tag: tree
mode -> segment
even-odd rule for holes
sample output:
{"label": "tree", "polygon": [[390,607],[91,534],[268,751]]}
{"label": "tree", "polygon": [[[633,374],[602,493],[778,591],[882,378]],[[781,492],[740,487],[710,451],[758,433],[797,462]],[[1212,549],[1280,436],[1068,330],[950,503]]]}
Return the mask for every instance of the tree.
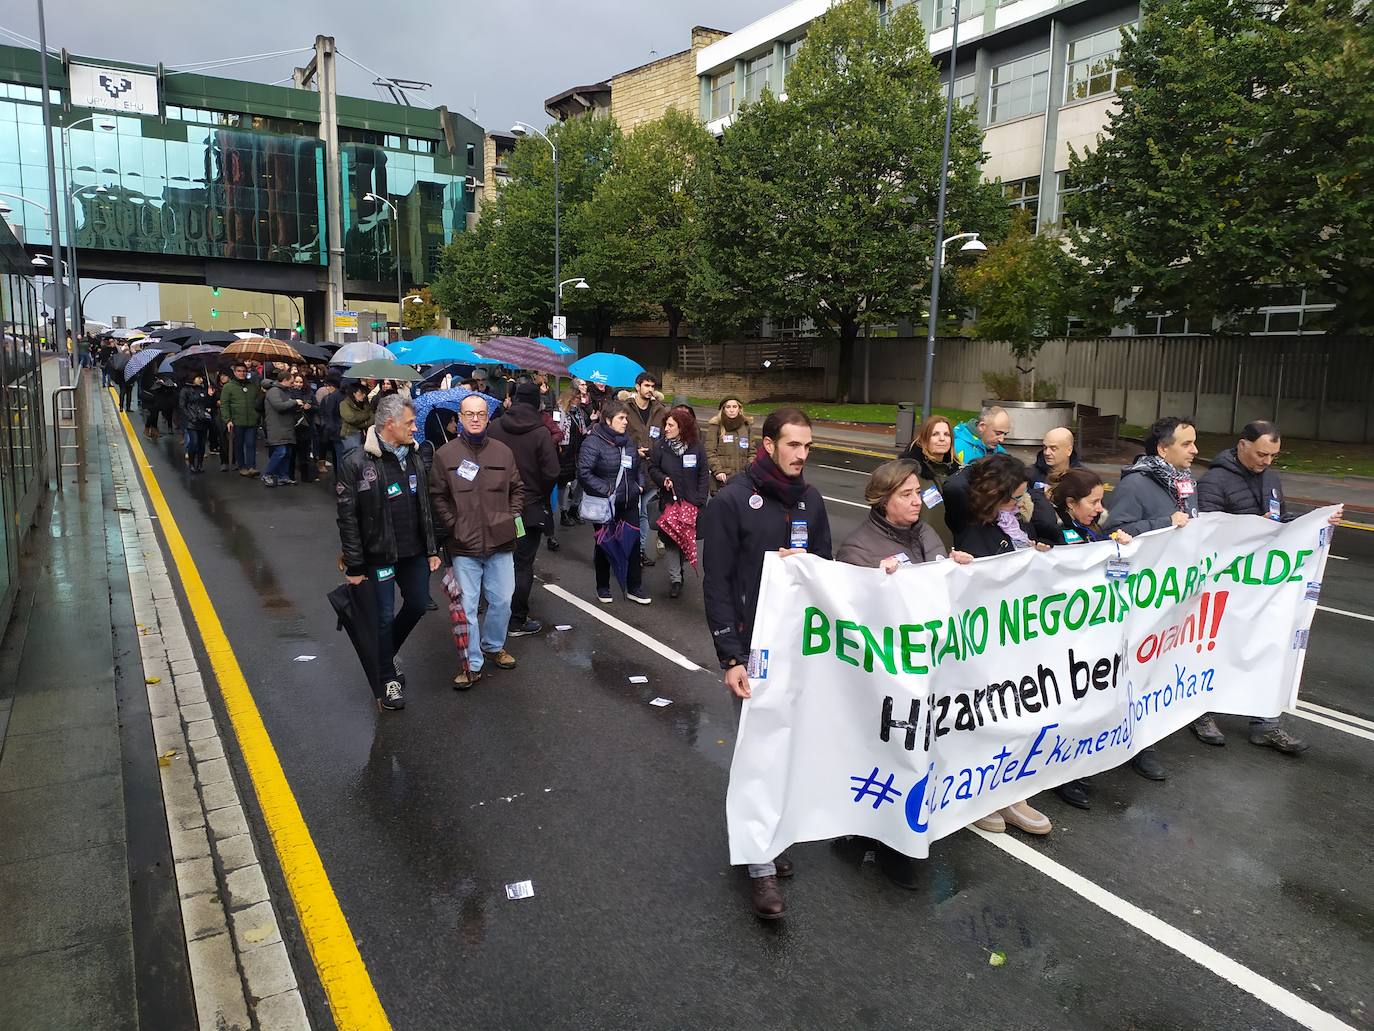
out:
{"label": "tree", "polygon": [[[470,233],[461,234],[445,252],[432,288],[435,297],[446,313],[462,325],[475,329],[494,326],[508,332],[542,333],[548,330],[554,307],[554,170],[551,147],[536,135],[520,140],[508,159],[510,179]],[[581,230],[581,214],[608,168],[620,131],[609,118],[577,118],[548,127],[547,134],[559,149],[562,276],[566,279],[578,274],[575,267],[586,236]]]}
{"label": "tree", "polygon": [[714,140],[697,120],[672,107],[659,119],[641,126],[618,143],[610,170],[598,185],[580,221],[585,243],[578,269],[590,279],[594,293],[587,292],[588,301],[611,298],[620,314],[660,314],[668,323],[669,339],[677,337],[687,303],[692,256],[700,245],[699,201],[702,180],[715,148]]}
{"label": "tree", "polygon": [[[424,332],[435,328],[440,308],[434,301],[429,287],[423,287],[418,290],[412,290],[403,301],[401,317],[405,329],[418,332]],[[420,299],[412,302],[413,296]]]}
{"label": "tree", "polygon": [[1030,376],[1030,390],[1023,395],[1028,399],[1034,396],[1034,360],[1047,339],[1064,334],[1068,319],[1078,304],[1082,265],[1066,253],[1063,240],[1048,230],[1036,236],[1029,214],[1021,211],[1004,241],[991,246],[977,264],[956,274],[969,302],[976,307],[975,333],[981,338],[1008,341],[1019,373]]}
{"label": "tree", "polygon": [[1119,324],[1140,313],[1187,312],[1191,321],[1233,329],[1247,311],[1263,306],[1271,285],[1319,286],[1339,303],[1333,322],[1347,326],[1371,325],[1374,260],[1374,119],[1368,99],[1374,78],[1367,6],[1354,0],[1160,0],[1147,6],[1138,33],[1129,34],[1119,58],[1119,74],[1129,83],[1109,121],[1110,136],[1085,155],[1070,153],[1070,177],[1085,188],[1068,205],[1074,246],[1095,276],[1095,307],[1100,317]]}
{"label": "tree", "polygon": [[[848,397],[854,345],[862,326],[918,316],[927,300],[946,101],[914,4],[899,8],[884,28],[869,0],[843,0],[814,22],[789,74],[785,103],[766,93],[758,103],[747,105],[726,133],[701,197],[706,240],[694,278],[693,322],[699,311],[714,321],[714,329],[764,315],[808,317],[839,345],[839,395]],[[998,239],[1007,217],[998,188],[979,176],[982,138],[972,111],[956,107],[952,129],[946,234],[972,229]]]}

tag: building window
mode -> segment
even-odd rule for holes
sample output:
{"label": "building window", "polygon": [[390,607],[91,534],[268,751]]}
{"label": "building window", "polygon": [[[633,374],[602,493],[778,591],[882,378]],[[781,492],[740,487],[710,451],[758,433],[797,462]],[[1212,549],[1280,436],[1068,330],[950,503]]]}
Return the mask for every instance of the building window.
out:
{"label": "building window", "polygon": [[756,102],[760,99],[765,88],[770,87],[771,72],[773,65],[773,54],[770,49],[768,52],[747,62],[745,77],[745,102]]}
{"label": "building window", "polygon": [[976,108],[976,82],[974,73],[954,79],[954,98],[956,103],[962,107]]}
{"label": "building window", "polygon": [[[879,0],[878,7],[880,22],[885,28],[893,14],[896,10],[913,2],[913,0]],[[951,0],[936,0],[937,5],[942,3],[948,6]]]}
{"label": "building window", "polygon": [[1070,44],[1068,49],[1065,103],[1115,92],[1121,86],[1128,85],[1127,76],[1116,67],[1125,26],[1119,26],[1098,33]]}
{"label": "building window", "polygon": [[1049,50],[992,68],[991,78],[989,123],[993,124],[1022,116],[1044,111],[1048,97],[1049,63]]}
{"label": "building window", "polygon": [[1269,300],[1265,306],[1241,317],[1240,326],[1246,332],[1257,335],[1290,335],[1322,333],[1321,322],[1316,316],[1331,311],[1334,305],[1317,290],[1275,286],[1269,288]]}
{"label": "building window", "polygon": [[783,55],[782,59],[783,79],[785,83],[795,58],[802,44],[804,36],[799,38],[783,42]]}
{"label": "building window", "polygon": [[406,137],[406,149],[412,152],[431,154],[435,153],[436,149],[435,142],[432,140],[420,138]]}
{"label": "building window", "polygon": [[466,163],[468,167],[475,167],[475,145],[470,143],[466,145]]}
{"label": "building window", "polygon": [[711,77],[711,93],[710,114],[711,120],[731,114],[735,111],[735,75],[733,69]]}
{"label": "building window", "polygon": [[1003,195],[1009,207],[1029,211],[1032,226],[1038,225],[1040,177],[1037,176],[1003,183]]}

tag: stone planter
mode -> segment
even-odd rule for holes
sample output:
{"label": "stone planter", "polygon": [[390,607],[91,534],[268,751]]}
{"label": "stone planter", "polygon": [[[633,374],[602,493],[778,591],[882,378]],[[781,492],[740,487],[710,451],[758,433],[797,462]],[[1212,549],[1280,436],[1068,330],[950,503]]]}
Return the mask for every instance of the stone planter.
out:
{"label": "stone planter", "polygon": [[1039,446],[1045,433],[1053,428],[1073,426],[1076,402],[1064,400],[1046,402],[985,400],[981,403],[985,407],[995,405],[1004,408],[1012,419],[1012,429],[1006,440],[1006,444],[1026,446],[1032,445]]}

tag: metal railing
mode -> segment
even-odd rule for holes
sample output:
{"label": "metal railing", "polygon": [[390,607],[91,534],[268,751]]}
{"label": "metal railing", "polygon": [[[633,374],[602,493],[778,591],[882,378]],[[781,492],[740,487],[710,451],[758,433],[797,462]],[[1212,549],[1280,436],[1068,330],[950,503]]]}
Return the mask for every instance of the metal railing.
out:
{"label": "metal railing", "polygon": [[[63,470],[68,469],[78,469],[78,481],[84,478],[86,458],[84,431],[86,405],[83,379],[84,367],[78,364],[74,370],[75,378],[72,384],[59,387],[52,394],[52,408],[55,470],[57,490],[62,492],[64,484]],[[75,461],[67,461],[69,452],[75,452]],[[64,442],[63,431],[70,431],[70,439]]]}

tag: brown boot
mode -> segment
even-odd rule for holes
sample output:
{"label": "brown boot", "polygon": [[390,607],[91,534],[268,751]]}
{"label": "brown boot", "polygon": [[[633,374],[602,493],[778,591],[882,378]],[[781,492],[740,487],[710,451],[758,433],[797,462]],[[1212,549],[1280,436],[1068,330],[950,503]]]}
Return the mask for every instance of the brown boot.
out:
{"label": "brown boot", "polygon": [[516,668],[518,661],[504,649],[494,652],[485,652],[487,660],[495,665],[498,669],[507,670]]}
{"label": "brown boot", "polygon": [[785,914],[785,903],[776,875],[751,878],[753,908],[757,917],[763,920],[777,920]]}

